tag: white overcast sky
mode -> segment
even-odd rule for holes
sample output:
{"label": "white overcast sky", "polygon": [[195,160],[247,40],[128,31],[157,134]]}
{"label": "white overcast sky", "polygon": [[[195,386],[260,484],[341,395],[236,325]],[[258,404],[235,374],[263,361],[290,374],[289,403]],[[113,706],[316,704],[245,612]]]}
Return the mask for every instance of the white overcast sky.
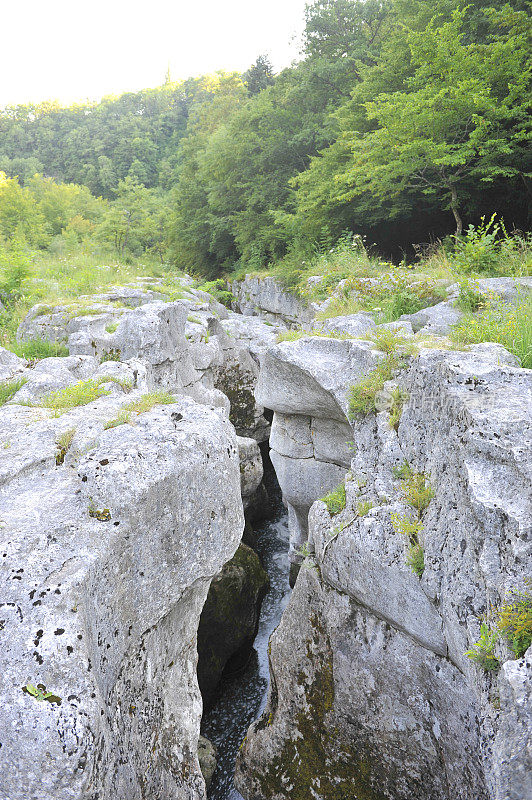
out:
{"label": "white overcast sky", "polygon": [[55,98],[64,103],[160,85],[169,64],[173,81],[220,69],[244,70],[262,53],[268,53],[277,72],[298,57],[298,39],[303,28],[305,0],[132,0],[0,0],[0,106]]}

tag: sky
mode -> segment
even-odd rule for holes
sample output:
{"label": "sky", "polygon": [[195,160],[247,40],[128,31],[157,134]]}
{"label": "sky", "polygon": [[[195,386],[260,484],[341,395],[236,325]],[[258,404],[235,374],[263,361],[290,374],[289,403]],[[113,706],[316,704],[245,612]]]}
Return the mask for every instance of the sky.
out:
{"label": "sky", "polygon": [[0,0],[2,24],[0,48],[0,106],[54,99],[67,103],[161,85],[169,66],[172,81],[220,69],[244,71],[262,53],[268,54],[277,72],[298,57],[298,41],[303,28],[305,0],[157,0],[19,0],[15,3]]}

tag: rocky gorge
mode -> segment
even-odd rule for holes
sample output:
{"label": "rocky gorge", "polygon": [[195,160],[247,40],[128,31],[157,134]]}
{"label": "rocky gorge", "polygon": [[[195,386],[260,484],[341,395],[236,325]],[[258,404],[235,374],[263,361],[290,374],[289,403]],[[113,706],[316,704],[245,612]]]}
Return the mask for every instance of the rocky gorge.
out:
{"label": "rocky gorge", "polygon": [[[261,450],[269,440],[271,460],[288,510],[292,596],[268,647],[271,680],[265,712],[252,724],[237,758],[236,785],[245,800],[404,800],[525,800],[532,795],[532,650],[517,659],[501,637],[494,647],[500,669],[487,673],[465,654],[480,639],[482,618],[513,592],[525,592],[530,574],[532,507],[532,378],[501,345],[486,343],[456,351],[446,336],[458,316],[451,287],[447,300],[391,325],[402,368],[387,381],[375,413],[352,414],[349,389],[372,374],[387,357],[379,345],[380,327],[364,313],[317,324],[314,309],[289,296],[273,279],[248,278],[235,287],[236,310],[229,310],[185,277],[171,290],[147,279],[62,307],[35,306],[20,327],[19,336],[64,342],[70,355],[31,363],[0,350],[0,380],[15,390],[0,412],[0,518],[4,588],[0,601],[3,677],[0,717],[0,798],[10,800],[206,798],[197,751],[203,702],[210,703],[226,664],[250,652],[268,579],[253,548],[252,524],[267,503]],[[510,302],[532,282],[502,279],[489,287]],[[293,341],[276,341],[287,326],[307,332]],[[320,499],[340,488],[341,502],[335,507]],[[415,570],[411,566],[413,547],[421,548],[422,568]]]}

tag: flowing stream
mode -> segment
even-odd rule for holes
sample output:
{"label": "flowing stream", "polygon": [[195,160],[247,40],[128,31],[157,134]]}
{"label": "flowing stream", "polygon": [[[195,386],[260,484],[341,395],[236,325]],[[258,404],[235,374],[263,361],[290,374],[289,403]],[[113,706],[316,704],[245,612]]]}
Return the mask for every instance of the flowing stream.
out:
{"label": "flowing stream", "polygon": [[271,634],[278,624],[289,597],[288,530],[286,510],[282,504],[278,485],[272,486],[274,478],[268,481],[265,474],[269,495],[274,507],[273,517],[254,528],[258,541],[256,548],[262,563],[270,578],[270,588],[263,601],[258,630],[249,662],[238,674],[224,677],[218,689],[217,699],[203,717],[201,732],[216,746],[218,753],[218,764],[208,795],[210,800],[242,800],[242,796],[234,787],[233,778],[236,755],[250,725],[261,713],[265,705],[269,679],[267,646]]}

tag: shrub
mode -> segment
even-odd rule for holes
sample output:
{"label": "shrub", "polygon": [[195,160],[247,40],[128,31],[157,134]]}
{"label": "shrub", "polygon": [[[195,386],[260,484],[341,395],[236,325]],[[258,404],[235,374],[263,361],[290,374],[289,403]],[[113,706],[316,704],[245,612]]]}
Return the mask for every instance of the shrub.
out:
{"label": "shrub", "polygon": [[531,266],[530,239],[519,234],[509,235],[502,221],[498,222],[494,213],[488,222],[484,216],[477,227],[470,225],[462,238],[456,238],[453,269],[458,273],[465,274],[476,273],[486,275],[509,275],[528,274]]}
{"label": "shrub", "polygon": [[2,406],[11,400],[14,396],[19,390],[28,380],[22,377],[21,379],[3,382],[0,382],[0,406]]}
{"label": "shrub", "polygon": [[486,342],[493,342],[501,344],[518,358],[523,368],[532,369],[532,295],[522,296],[516,304],[508,305],[498,300],[492,300],[479,311],[478,315],[469,315],[454,326],[452,334],[452,339],[462,344],[472,344]]}
{"label": "shrub", "polygon": [[424,473],[412,473],[412,475],[403,480],[403,497],[406,503],[412,506],[421,515],[430,503],[434,496],[434,492],[427,479]]}
{"label": "shrub", "polygon": [[475,313],[488,303],[489,298],[481,292],[478,283],[470,279],[463,279],[459,281],[459,295],[455,305],[465,313]]}
{"label": "shrub", "polygon": [[15,354],[30,361],[36,361],[51,357],[65,357],[69,355],[68,347],[63,344],[46,340],[38,339],[33,339],[16,343],[12,349]]}
{"label": "shrub", "polygon": [[322,500],[326,505],[329,513],[332,517],[345,509],[346,501],[346,493],[344,484],[340,484],[337,488],[327,494]]}
{"label": "shrub", "polygon": [[410,545],[407,550],[406,563],[418,577],[422,577],[424,570],[424,552],[422,544],[418,542],[418,543]]}
{"label": "shrub", "polygon": [[505,602],[497,613],[497,628],[509,641],[512,650],[517,658],[522,657],[532,642],[532,592],[528,591],[512,591],[509,602]]}
{"label": "shrub", "polygon": [[478,641],[474,643],[472,648],[465,653],[469,658],[477,663],[486,671],[495,671],[500,667],[500,663],[494,654],[494,649],[498,636],[498,630],[491,630],[485,622],[481,624],[480,637]]}
{"label": "shrub", "polygon": [[236,299],[232,293],[227,287],[227,283],[224,279],[220,278],[215,280],[206,282],[196,287],[201,291],[207,292],[212,295],[217,300],[228,308],[232,308],[232,303],[236,301]]}

